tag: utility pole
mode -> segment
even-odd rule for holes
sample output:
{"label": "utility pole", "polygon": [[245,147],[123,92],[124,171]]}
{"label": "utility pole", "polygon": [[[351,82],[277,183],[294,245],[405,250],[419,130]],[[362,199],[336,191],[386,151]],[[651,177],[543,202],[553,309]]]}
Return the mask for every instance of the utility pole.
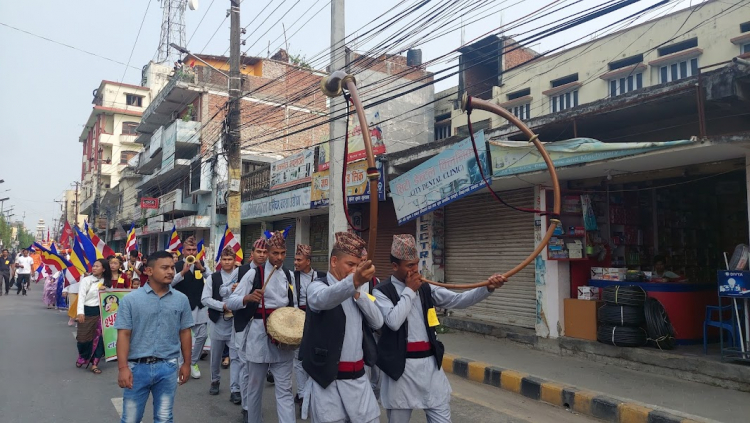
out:
{"label": "utility pole", "polygon": [[[75,214],[73,217],[73,219],[76,225],[78,221],[79,209],[79,183],[80,182],[76,181],[72,183],[75,185],[75,201],[74,199]],[[66,209],[66,214],[67,212],[67,207]]]}
{"label": "utility pole", "polygon": [[[346,122],[342,119],[336,119],[329,124],[329,155],[328,159],[330,172],[329,205],[329,233],[328,246],[330,252],[335,242],[335,233],[345,231],[349,228],[342,206],[345,200],[340,185],[342,178],[343,167],[344,141],[346,129]],[[330,72],[344,69],[347,65],[345,47],[345,0],[331,0],[331,33]],[[343,110],[345,105],[343,98],[339,96],[329,100],[329,113],[332,118],[335,112]]]}
{"label": "utility pole", "polygon": [[92,206],[92,215],[88,220],[94,222],[94,228],[96,228],[99,211],[100,192],[102,164],[101,155],[104,149],[100,147],[97,151],[95,159],[96,166],[97,170],[96,177],[94,199]]}
{"label": "utility pole", "polygon": [[236,237],[241,237],[241,199],[240,188],[241,160],[240,137],[240,121],[241,117],[240,102],[241,95],[240,54],[240,0],[230,0],[231,4],[230,53],[229,93],[228,126],[226,149],[228,161],[228,186],[227,221],[229,228]]}

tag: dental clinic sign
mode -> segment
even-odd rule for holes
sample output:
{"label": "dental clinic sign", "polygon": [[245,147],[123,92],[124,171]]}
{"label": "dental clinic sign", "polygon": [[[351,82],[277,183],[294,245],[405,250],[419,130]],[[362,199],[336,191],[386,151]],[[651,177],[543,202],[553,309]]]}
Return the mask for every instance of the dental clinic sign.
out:
{"label": "dental clinic sign", "polygon": [[310,186],[306,187],[250,201],[241,203],[241,219],[250,219],[276,215],[308,209],[310,208],[310,195],[311,191]]}
{"label": "dental clinic sign", "polygon": [[[390,181],[390,189],[399,225],[407,222],[433,210],[442,207],[483,187],[484,185],[479,169],[470,137],[452,145],[442,152],[406,173]],[[487,150],[483,132],[477,132],[475,138],[479,157],[486,177],[489,177]]]}

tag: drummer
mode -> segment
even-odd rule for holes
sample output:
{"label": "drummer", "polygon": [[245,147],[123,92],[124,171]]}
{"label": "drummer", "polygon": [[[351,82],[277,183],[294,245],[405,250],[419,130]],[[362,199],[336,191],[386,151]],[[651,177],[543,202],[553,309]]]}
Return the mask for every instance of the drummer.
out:
{"label": "drummer", "polygon": [[[298,307],[302,310],[306,310],[306,302],[307,288],[312,281],[318,278],[318,272],[311,268],[311,246],[303,244],[299,244],[296,248],[294,263],[295,270],[294,273],[294,278],[296,282],[296,290],[298,297]],[[299,359],[299,349],[295,350],[294,368],[297,390],[294,400],[297,405],[301,408],[304,396],[304,389],[307,382],[308,376],[302,367],[302,363]]]}
{"label": "drummer", "polygon": [[[248,308],[236,312],[233,317],[234,323],[230,345],[233,345],[238,353],[237,358],[238,373],[241,396],[241,401],[237,402],[236,397],[232,399],[235,404],[241,403],[242,407],[243,421],[247,421],[247,397],[248,375],[247,364],[244,353],[240,353],[240,350],[244,349],[244,332],[249,321],[252,320],[254,311]],[[240,280],[252,269],[256,269],[260,268],[260,277],[263,278],[263,269],[267,260],[268,254],[268,247],[265,238],[261,237],[254,242],[251,252],[251,259],[250,263],[240,266],[238,272],[238,276],[234,284],[227,286],[221,286],[220,293],[223,298],[227,299],[236,288]],[[230,348],[230,361],[236,361],[231,355],[231,349]]]}
{"label": "drummer", "polygon": [[444,288],[423,283],[418,272],[418,258],[415,239],[412,235],[394,235],[391,250],[392,275],[389,280],[375,287],[374,295],[385,322],[378,345],[378,356],[377,365],[383,373],[381,399],[390,423],[404,423],[410,420],[413,409],[421,409],[425,411],[428,422],[451,422],[450,409],[451,387],[441,367],[444,349],[443,344],[438,340],[434,327],[439,324],[434,307],[449,309],[469,307],[488,297],[495,289],[500,287],[507,281],[503,275],[493,275],[488,286],[474,289],[459,294]]}
{"label": "drummer", "polygon": [[202,304],[208,308],[210,338],[211,342],[211,383],[209,391],[210,395],[219,395],[221,374],[220,369],[222,356],[225,346],[229,345],[230,355],[230,401],[236,404],[241,403],[241,396],[239,382],[239,374],[240,366],[237,360],[237,349],[231,342],[233,327],[233,316],[223,300],[229,295],[221,296],[220,287],[233,285],[237,281],[238,271],[235,265],[235,252],[230,246],[221,251],[220,261],[221,271],[213,273],[210,278],[206,279],[201,298]]}
{"label": "drummer", "polygon": [[[359,236],[346,232],[335,233],[336,240],[331,253],[328,274],[310,283],[307,292],[307,310],[304,335],[300,349],[304,368],[310,376],[306,392],[306,402],[310,401],[311,422],[355,422],[360,423],[379,422],[380,409],[364,369],[365,364],[373,366],[375,342],[370,329],[379,329],[384,321],[372,298],[361,287],[374,276],[375,269],[371,262],[361,259],[365,243]],[[307,412],[303,408],[303,419]]]}
{"label": "drummer", "polygon": [[256,267],[244,275],[239,284],[226,302],[229,309],[234,311],[250,309],[254,316],[244,334],[245,339],[243,355],[248,364],[247,401],[249,422],[262,422],[262,397],[265,379],[269,368],[274,377],[277,411],[279,423],[291,423],[296,422],[291,380],[293,366],[294,350],[282,350],[272,343],[266,332],[266,319],[275,309],[283,307],[294,307],[296,302],[293,288],[295,282],[291,272],[283,267],[283,262],[286,256],[286,241],[283,232],[274,232],[267,241],[268,251],[268,260],[260,273]]}

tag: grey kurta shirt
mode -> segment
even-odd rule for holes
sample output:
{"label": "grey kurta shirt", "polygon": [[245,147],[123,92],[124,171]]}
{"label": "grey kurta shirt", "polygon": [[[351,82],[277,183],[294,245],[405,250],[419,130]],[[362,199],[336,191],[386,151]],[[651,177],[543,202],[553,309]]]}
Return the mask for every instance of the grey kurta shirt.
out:
{"label": "grey kurta shirt", "polygon": [[[209,322],[208,313],[206,308],[197,307],[192,310],[192,314],[195,325],[203,324]],[[183,281],[184,279],[183,275],[177,271],[170,285],[173,287]],[[203,277],[204,282],[211,278],[212,273],[208,267],[204,265],[204,270],[201,272]],[[195,265],[190,265],[190,272],[195,272]]]}
{"label": "grey kurta shirt", "polygon": [[[268,336],[262,319],[253,319],[248,325],[243,336],[245,340],[244,345],[238,340],[238,346],[244,355],[246,360],[253,363],[274,363],[292,360],[294,356],[294,351],[285,351],[272,344]],[[290,273],[290,280],[288,281],[284,272],[282,267],[273,273],[265,288],[264,299],[266,309],[274,309],[288,306],[288,293],[289,285],[294,286],[294,275]],[[252,269],[245,274],[235,290],[226,301],[227,307],[234,311],[245,308],[243,301],[244,296],[250,294],[257,269]],[[270,263],[266,262],[264,272],[266,278],[272,273],[273,267]]]}
{"label": "grey kurta shirt", "polygon": [[298,295],[299,299],[299,306],[306,306],[307,302],[307,289],[309,285],[313,279],[317,278],[317,272],[314,270],[312,270],[308,273],[300,272],[300,287]]}
{"label": "grey kurta shirt", "polygon": [[[232,338],[230,342],[230,347],[233,347],[240,351],[243,348],[245,339],[245,331],[239,332],[239,333],[234,331],[233,327],[231,332]],[[220,294],[225,301],[225,304],[229,296],[233,293],[232,289],[232,285],[223,285],[220,289]],[[250,261],[250,269],[255,269],[258,267],[255,262]]]}
{"label": "grey kurta shirt", "polygon": [[[209,321],[210,336],[212,340],[230,341],[232,339],[233,323],[233,319],[226,320],[223,315],[225,300],[228,295],[222,296],[222,300],[215,300],[213,297],[213,278],[209,278],[204,280],[206,281],[202,294],[201,301],[205,307],[218,311],[223,314],[219,318],[216,323]],[[228,273],[222,270],[220,272],[222,280],[222,284],[219,290],[221,295],[222,288],[229,286],[231,290],[231,285],[237,281],[238,270],[236,267],[232,272]]]}
{"label": "grey kurta shirt", "polygon": [[[450,385],[442,369],[438,369],[434,357],[406,359],[405,370],[400,379],[396,381],[383,374],[381,393],[381,399],[384,409],[427,409],[446,404],[450,401],[451,390]],[[375,290],[376,303],[383,315],[385,324],[396,332],[408,318],[408,329],[407,342],[424,342],[429,340],[425,326],[421,300],[415,292],[395,277],[390,278],[399,296],[399,301],[395,307],[381,290]],[[479,302],[491,294],[485,286],[458,294],[442,287],[431,286],[431,295],[435,306],[448,309],[466,308]]]}
{"label": "grey kurta shirt", "polygon": [[[339,281],[329,272],[327,276],[328,286],[318,280],[312,282],[307,289],[307,303],[312,312],[332,309],[340,304],[347,318],[340,362],[356,362],[363,359],[362,340],[362,321],[363,315],[371,329],[379,329],[383,324],[383,317],[373,301],[367,295],[363,290],[358,300],[354,300],[355,289],[352,275],[347,276],[344,280]],[[380,416],[380,410],[366,374],[356,380],[335,380],[325,389],[312,380],[311,403],[312,421],[321,422],[335,422],[347,420],[353,422],[368,422]]]}

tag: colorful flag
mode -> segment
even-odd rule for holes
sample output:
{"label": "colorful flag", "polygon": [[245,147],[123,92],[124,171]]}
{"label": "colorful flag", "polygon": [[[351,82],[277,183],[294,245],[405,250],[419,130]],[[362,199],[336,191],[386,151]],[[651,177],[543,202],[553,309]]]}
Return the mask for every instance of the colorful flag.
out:
{"label": "colorful flag", "polygon": [[[76,226],[74,228],[77,234],[77,238],[83,248],[88,264],[91,265],[98,259],[103,257],[99,251],[97,250],[92,241],[89,237]],[[87,229],[88,225],[85,222],[85,228]]]}
{"label": "colorful flag", "polygon": [[234,250],[235,254],[235,259],[241,263],[243,259],[243,253],[239,241],[237,240],[229,229],[227,224],[225,228],[225,231],[219,244],[216,261],[217,265],[216,269],[219,270],[220,268],[220,263],[221,253],[226,247],[230,247]]}
{"label": "colorful flag", "polygon": [[63,272],[66,282],[66,286],[72,284],[79,282],[82,274],[75,266],[71,266],[64,270]]}
{"label": "colorful flag", "polygon": [[55,254],[57,255],[58,253],[55,243],[53,241],[50,246],[50,251]]}
{"label": "colorful flag", "polygon": [[135,234],[134,222],[133,224],[132,222],[130,230],[128,231],[125,250],[126,250],[126,254],[133,250],[137,250],[137,242]]}
{"label": "colorful flag", "polygon": [[174,224],[172,229],[171,234],[167,242],[166,249],[172,251],[182,251],[182,243],[176,230],[176,226]]}
{"label": "colorful flag", "polygon": [[104,258],[114,256],[115,252],[111,248],[107,246],[105,242],[98,237],[91,228],[86,225],[88,234],[91,240],[97,251],[102,256],[98,258]]}
{"label": "colorful flag", "polygon": [[74,236],[73,230],[72,229],[67,220],[66,221],[63,228],[60,240],[61,244],[64,249],[69,249],[70,247],[70,238]]}
{"label": "colorful flag", "polygon": [[81,274],[89,272],[91,271],[90,265],[86,259],[86,256],[80,241],[79,237],[75,236],[74,243],[70,257],[70,261],[73,265]]}
{"label": "colorful flag", "polygon": [[197,251],[198,251],[195,259],[199,261],[204,259],[205,257],[205,252],[204,241],[205,240],[201,239],[198,244],[197,247]]}
{"label": "colorful flag", "polygon": [[65,286],[71,283],[75,283],[79,281],[81,277],[81,274],[75,266],[63,256],[59,255],[54,248],[54,244],[52,250],[48,250],[36,243],[34,245],[41,253],[42,262],[52,274],[62,270],[65,280]]}

